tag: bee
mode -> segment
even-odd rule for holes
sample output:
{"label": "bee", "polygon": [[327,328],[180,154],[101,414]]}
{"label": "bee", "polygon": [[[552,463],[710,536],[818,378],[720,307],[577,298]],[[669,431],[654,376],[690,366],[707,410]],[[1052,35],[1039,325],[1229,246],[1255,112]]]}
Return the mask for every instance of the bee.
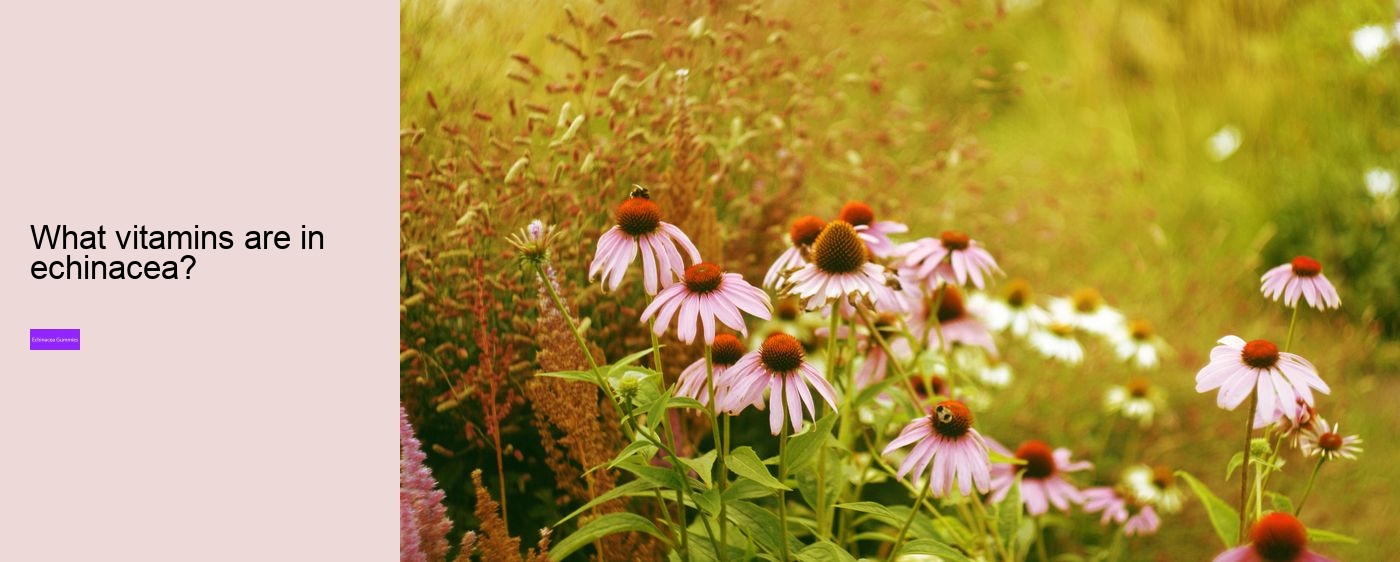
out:
{"label": "bee", "polygon": [[630,192],[630,197],[637,198],[650,199],[649,192],[647,188],[640,185],[634,184],[633,190]]}
{"label": "bee", "polygon": [[951,409],[944,405],[941,404],[936,407],[934,412],[936,417],[939,422],[946,424],[953,422],[956,415]]}

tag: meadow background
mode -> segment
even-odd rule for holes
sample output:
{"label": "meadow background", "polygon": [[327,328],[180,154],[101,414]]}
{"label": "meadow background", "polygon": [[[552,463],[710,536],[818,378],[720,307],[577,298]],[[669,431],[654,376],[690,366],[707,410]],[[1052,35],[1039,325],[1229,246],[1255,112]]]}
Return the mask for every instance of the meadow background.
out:
{"label": "meadow background", "polygon": [[[1334,392],[1318,400],[1324,416],[1366,439],[1360,460],[1328,463],[1303,521],[1361,539],[1361,545],[1326,545],[1319,550],[1345,560],[1389,560],[1400,498],[1390,477],[1400,457],[1392,438],[1400,433],[1400,243],[1396,237],[1396,197],[1370,195],[1362,178],[1369,168],[1400,169],[1400,48],[1392,45],[1368,60],[1354,50],[1352,33],[1367,24],[1399,33],[1395,3],[1290,1],[878,2],[515,2],[405,0],[401,5],[402,399],[422,438],[459,533],[480,525],[470,471],[479,467],[493,496],[506,489],[510,530],[527,544],[573,506],[563,483],[571,458],[552,459],[540,436],[553,421],[528,381],[544,362],[533,287],[515,266],[503,236],[538,217],[562,230],[554,265],[608,359],[645,346],[638,297],[604,297],[584,279],[594,240],[632,184],[646,185],[707,256],[718,255],[755,282],[782,248],[788,220],[799,214],[833,215],[848,198],[865,200],[884,218],[908,223],[915,238],[955,227],[979,238],[1011,276],[1028,279],[1041,295],[1094,287],[1131,316],[1149,320],[1174,350],[1151,379],[1168,392],[1170,408],[1142,441],[1142,460],[1191,471],[1233,504],[1223,465],[1238,447],[1242,412],[1224,412],[1192,386],[1216,339],[1227,334],[1283,340],[1288,310],[1259,296],[1259,274],[1299,253],[1317,257],[1343,296],[1341,311],[1303,310],[1293,349],[1316,364]],[[1018,380],[978,417],[984,432],[1032,433],[1078,451],[1097,446],[1103,389],[1134,374],[1093,343],[1085,366],[1061,369],[1013,346],[1006,352]],[[1133,541],[1132,560],[1201,560],[1221,550],[1195,497],[1153,537]],[[1295,465],[1280,478],[1283,492],[1298,493],[1307,473]],[[1222,129],[1233,131],[1239,146],[1227,155],[1210,146]],[[671,347],[667,364],[692,360],[696,350]]]}

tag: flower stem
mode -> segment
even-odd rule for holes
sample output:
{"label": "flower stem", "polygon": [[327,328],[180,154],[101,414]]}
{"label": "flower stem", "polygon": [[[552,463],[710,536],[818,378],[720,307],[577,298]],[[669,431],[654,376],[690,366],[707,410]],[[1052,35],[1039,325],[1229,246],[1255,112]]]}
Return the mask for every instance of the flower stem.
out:
{"label": "flower stem", "polygon": [[[830,525],[826,518],[825,498],[826,452],[825,443],[820,443],[817,455],[817,464],[815,477],[816,487],[816,521],[818,537],[828,537]],[[831,319],[828,333],[827,368],[827,377],[829,381],[842,382],[839,377],[837,336],[840,325],[839,306],[832,304],[830,310]],[[852,419],[848,408],[848,401],[853,393],[853,389],[848,382],[844,389],[842,408],[838,415],[841,421],[838,431],[838,439],[844,444],[849,435],[849,424]],[[848,338],[854,335],[848,332]]]}
{"label": "flower stem", "polygon": [[1245,426],[1243,449],[1244,468],[1240,471],[1241,475],[1241,485],[1239,509],[1239,530],[1238,541],[1243,545],[1247,532],[1248,513],[1249,469],[1252,460],[1251,453],[1251,439],[1254,419],[1258,403],[1257,389],[1250,389],[1250,404]]}
{"label": "flower stem", "polygon": [[[779,517],[780,521],[779,537],[781,554],[780,562],[787,562],[790,558],[787,537],[788,522],[784,489],[780,488],[777,491]],[[789,422],[783,419],[779,439],[779,483],[785,485],[787,474],[786,455],[787,443],[789,435]],[[780,391],[784,394],[781,398],[785,416],[788,406],[786,388],[787,382],[786,377],[780,386]]]}
{"label": "flower stem", "polygon": [[1038,557],[1041,562],[1049,562],[1049,558],[1046,550],[1042,516],[1032,517],[1035,523],[1036,541],[1037,553]]}
{"label": "flower stem", "polygon": [[1326,456],[1320,456],[1312,471],[1307,485],[1303,494],[1298,504],[1295,508],[1294,517],[1300,516],[1302,509],[1312,490],[1321,467],[1326,460]]}
{"label": "flower stem", "polygon": [[[714,378],[712,345],[705,345],[706,375],[710,423],[717,453],[718,474],[716,482],[719,492],[719,543],[715,547],[721,561],[727,561],[727,553],[725,549],[727,545],[727,511],[724,493],[727,487],[727,476],[726,459],[728,446],[727,439],[722,440],[718,420],[718,411],[716,389]],[[728,420],[726,417],[724,429],[728,434]]]}
{"label": "flower stem", "polygon": [[1295,303],[1291,317],[1288,334],[1284,348],[1284,351],[1287,352],[1291,350],[1291,343],[1294,335],[1294,331],[1301,306],[1296,305],[1300,303]]}
{"label": "flower stem", "polygon": [[910,514],[901,527],[895,540],[894,545],[889,557],[890,560],[895,560],[899,552],[903,545],[903,541],[915,517],[919,512],[919,506],[927,496],[931,487],[930,482],[926,480],[919,493],[914,503],[911,507]]}

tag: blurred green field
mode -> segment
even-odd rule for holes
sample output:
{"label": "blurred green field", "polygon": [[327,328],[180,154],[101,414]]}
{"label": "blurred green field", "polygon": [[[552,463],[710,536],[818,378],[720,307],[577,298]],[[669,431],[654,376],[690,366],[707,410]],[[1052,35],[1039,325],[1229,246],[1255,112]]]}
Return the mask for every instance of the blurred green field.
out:
{"label": "blurred green field", "polygon": [[[818,121],[807,134],[812,165],[805,170],[801,209],[831,215],[846,198],[862,198],[923,237],[947,228],[966,229],[991,249],[1010,276],[1028,278],[1040,294],[1065,294],[1084,286],[1096,287],[1117,307],[1152,322],[1175,351],[1152,377],[1170,393],[1170,414],[1144,439],[1143,460],[1188,469],[1233,504],[1238,481],[1224,482],[1224,463],[1238,450],[1243,412],[1221,412],[1212,395],[1196,395],[1193,378],[1217,338],[1227,334],[1283,340],[1288,328],[1288,310],[1259,296],[1259,274],[1299,253],[1319,257],[1342,293],[1342,311],[1303,310],[1293,349],[1316,364],[1334,392],[1318,400],[1322,415],[1366,439],[1360,460],[1328,463],[1303,522],[1358,538],[1361,545],[1322,545],[1318,550],[1342,560],[1391,560],[1400,494],[1390,477],[1400,450],[1390,439],[1400,433],[1400,346],[1384,326],[1397,323],[1400,246],[1393,212],[1387,220],[1361,182],[1368,168],[1400,169],[1400,48],[1392,47],[1371,63],[1353,53],[1351,31],[1365,24],[1395,25],[1398,7],[1390,2],[1184,1],[1007,2],[1005,6],[927,2],[836,3],[770,2],[761,9],[793,23],[782,32],[789,51],[834,66],[829,76],[812,78]],[[567,18],[559,2],[463,2],[446,6],[413,0],[403,3],[402,119],[406,129],[427,120],[426,90],[466,115],[524,95],[510,77],[511,53],[524,54],[547,75],[568,73],[576,61],[545,36]],[[1045,361],[1018,361],[1014,346],[1007,354],[1021,382],[1003,393],[978,424],[994,433],[1033,434],[1072,448],[1100,424],[1101,390],[1131,374],[1099,353],[1077,369],[1044,368]],[[1165,517],[1161,534],[1132,542],[1133,560],[1203,560],[1221,550],[1198,501],[1192,498],[1182,514]],[[578,11],[607,10],[620,21],[652,22],[673,15],[689,23],[713,8],[700,3],[650,1],[617,6],[578,2]],[[1239,131],[1239,149],[1221,161],[1212,157],[1207,140],[1225,126]],[[1278,490],[1297,494],[1311,464],[1292,454]],[[957,133],[928,139],[921,132],[935,128]],[[727,181],[763,180],[760,172]]]}

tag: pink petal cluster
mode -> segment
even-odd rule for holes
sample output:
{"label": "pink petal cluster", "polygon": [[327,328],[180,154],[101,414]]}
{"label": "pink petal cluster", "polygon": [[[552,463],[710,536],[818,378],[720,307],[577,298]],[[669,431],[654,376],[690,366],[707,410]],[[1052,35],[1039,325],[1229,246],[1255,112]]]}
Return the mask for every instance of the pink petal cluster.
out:
{"label": "pink petal cluster", "polygon": [[426,457],[421,448],[421,444],[415,437],[406,412],[401,405],[401,487],[400,491],[401,511],[401,562],[438,562],[446,560],[449,546],[446,537],[452,526],[442,502],[445,495],[443,491],[439,490],[430,470],[424,463]]}

